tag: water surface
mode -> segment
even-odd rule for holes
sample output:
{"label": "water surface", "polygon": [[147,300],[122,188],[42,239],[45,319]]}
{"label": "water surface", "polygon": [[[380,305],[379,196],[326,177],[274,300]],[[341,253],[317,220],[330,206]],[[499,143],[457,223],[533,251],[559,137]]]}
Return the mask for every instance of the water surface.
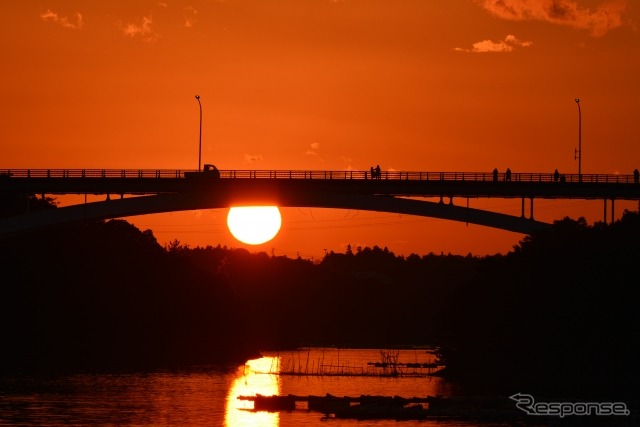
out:
{"label": "water surface", "polygon": [[449,421],[385,421],[325,420],[323,414],[300,407],[295,410],[276,412],[254,411],[252,401],[238,399],[239,396],[274,395],[322,396],[327,395],[357,397],[363,395],[418,397],[437,395],[449,396],[453,391],[452,385],[438,377],[424,375],[424,369],[405,370],[393,376],[381,366],[372,366],[372,362],[381,362],[385,354],[402,363],[421,363],[433,360],[433,355],[424,349],[406,350],[396,353],[382,350],[316,349],[303,349],[296,351],[268,353],[241,366],[215,366],[160,372],[83,373],[47,375],[3,375],[0,379],[0,425],[41,426],[177,426],[181,425],[238,427],[245,426],[259,427],[344,425],[353,427],[395,425],[404,427],[427,426],[451,427],[468,426],[478,424]]}

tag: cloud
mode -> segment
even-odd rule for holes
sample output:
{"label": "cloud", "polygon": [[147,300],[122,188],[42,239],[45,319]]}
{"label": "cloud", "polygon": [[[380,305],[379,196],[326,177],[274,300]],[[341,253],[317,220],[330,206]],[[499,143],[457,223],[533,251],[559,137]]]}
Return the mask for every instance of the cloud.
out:
{"label": "cloud", "polygon": [[197,17],[198,11],[194,8],[190,6],[184,8],[184,26],[188,28],[192,27],[197,21]]}
{"label": "cloud", "polygon": [[516,21],[533,20],[538,20],[560,25],[564,25],[579,29],[587,30],[595,37],[604,36],[609,30],[622,26],[622,17],[627,5],[627,0],[616,0],[602,1],[598,8],[579,8],[577,0],[475,0],[479,5],[499,18]]}
{"label": "cloud", "polygon": [[245,161],[245,163],[249,163],[249,164],[253,163],[262,162],[263,160],[263,156],[261,155],[252,155],[246,154],[244,155]]}
{"label": "cloud", "polygon": [[472,48],[468,49],[462,48],[455,48],[456,51],[478,53],[498,53],[511,52],[517,47],[528,47],[532,45],[532,42],[519,40],[519,39],[512,35],[507,35],[504,40],[495,42],[490,40],[484,40],[472,44]]}
{"label": "cloud", "polygon": [[148,16],[143,16],[141,24],[130,23],[126,25],[122,26],[122,31],[126,36],[135,37],[139,37],[144,40],[150,42],[156,41],[159,37],[157,33],[152,30],[151,26],[153,22],[152,16],[150,15]]}
{"label": "cloud", "polygon": [[318,156],[318,151],[320,147],[320,143],[311,143],[309,147],[305,153],[306,155],[317,156]]}
{"label": "cloud", "polygon": [[83,19],[82,15],[77,11],[75,17],[75,22],[71,22],[71,20],[66,16],[62,16],[57,13],[52,11],[48,9],[46,12],[40,14],[40,17],[43,21],[56,23],[60,25],[65,28],[77,30],[81,29],[83,26]]}
{"label": "cloud", "polygon": [[344,164],[343,169],[343,170],[347,171],[351,171],[355,170],[352,165],[352,158],[345,155],[341,155],[339,159]]}

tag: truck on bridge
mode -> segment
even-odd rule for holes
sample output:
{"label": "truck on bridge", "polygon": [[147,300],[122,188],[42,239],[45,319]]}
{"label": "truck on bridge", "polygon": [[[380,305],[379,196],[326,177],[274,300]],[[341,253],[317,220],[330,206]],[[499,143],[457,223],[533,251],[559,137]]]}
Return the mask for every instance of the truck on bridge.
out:
{"label": "truck on bridge", "polygon": [[220,178],[220,172],[215,165],[209,164],[205,164],[202,171],[193,172],[185,172],[184,174],[185,178],[204,177]]}

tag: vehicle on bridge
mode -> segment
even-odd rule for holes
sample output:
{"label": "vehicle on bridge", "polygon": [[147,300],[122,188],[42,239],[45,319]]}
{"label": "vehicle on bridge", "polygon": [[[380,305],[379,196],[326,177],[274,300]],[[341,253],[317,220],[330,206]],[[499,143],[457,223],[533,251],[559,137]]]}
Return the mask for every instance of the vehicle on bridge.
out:
{"label": "vehicle on bridge", "polygon": [[215,165],[209,164],[205,164],[202,171],[188,172],[184,173],[185,178],[203,177],[203,176],[215,178],[220,178],[220,172]]}

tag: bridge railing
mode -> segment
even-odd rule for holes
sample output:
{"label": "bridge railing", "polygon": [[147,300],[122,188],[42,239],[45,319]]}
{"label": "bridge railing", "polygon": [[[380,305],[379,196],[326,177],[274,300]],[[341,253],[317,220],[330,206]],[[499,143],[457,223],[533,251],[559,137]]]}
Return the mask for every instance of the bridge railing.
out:
{"label": "bridge railing", "polygon": [[[505,181],[528,182],[553,182],[557,180],[552,173],[512,173],[510,179],[507,179],[506,173],[498,173],[496,177],[492,172],[427,172],[405,171],[382,171],[379,177],[373,177],[370,171],[327,171],[263,170],[230,170],[221,172],[221,178],[252,178],[293,179],[368,179],[426,181]],[[606,174],[582,174],[581,179],[579,174],[569,174],[564,176],[564,182],[617,183],[634,183],[634,175]]]}
{"label": "bridge railing", "polygon": [[[557,179],[550,173],[513,172],[509,178],[506,173],[501,172],[496,175],[492,172],[432,172],[410,171],[381,171],[380,176],[372,176],[371,171],[349,170],[237,170],[220,170],[220,178],[225,179],[302,179],[325,180],[370,180],[374,179],[389,180],[424,181],[503,181],[528,182],[553,182]],[[153,169],[0,169],[0,179],[9,177],[20,178],[153,178],[157,179],[170,178],[184,178],[185,173],[198,172],[193,170]],[[564,174],[564,181],[572,183],[637,183],[638,178],[633,175],[609,174]]]}
{"label": "bridge railing", "polygon": [[182,178],[185,171],[181,170],[164,170],[160,169],[156,170],[142,169],[0,169],[0,176],[5,175],[18,178]]}

